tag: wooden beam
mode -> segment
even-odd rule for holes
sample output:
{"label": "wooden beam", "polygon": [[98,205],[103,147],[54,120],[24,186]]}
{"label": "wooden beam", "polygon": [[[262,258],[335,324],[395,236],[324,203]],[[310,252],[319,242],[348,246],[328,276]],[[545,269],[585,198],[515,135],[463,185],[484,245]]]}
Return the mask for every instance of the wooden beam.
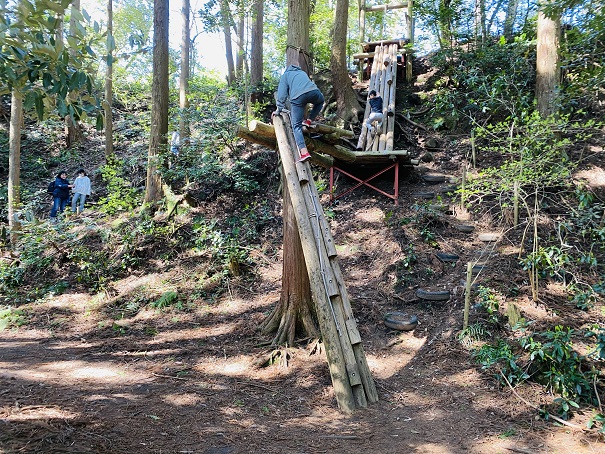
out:
{"label": "wooden beam", "polygon": [[364,11],[369,12],[375,12],[382,11],[400,9],[409,7],[407,2],[405,3],[391,4],[377,5],[366,7],[365,6]]}

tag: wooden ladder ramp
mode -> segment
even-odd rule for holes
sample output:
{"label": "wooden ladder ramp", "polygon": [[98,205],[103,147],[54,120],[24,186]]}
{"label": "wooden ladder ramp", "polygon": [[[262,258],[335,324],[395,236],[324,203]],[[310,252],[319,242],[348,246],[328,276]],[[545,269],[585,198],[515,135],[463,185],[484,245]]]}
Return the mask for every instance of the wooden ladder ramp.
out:
{"label": "wooden ladder ramp", "polygon": [[378,394],[368,366],[361,339],[353,314],[350,301],[339,264],[336,249],[329,225],[320,203],[319,196],[312,177],[310,164],[297,162],[298,154],[291,127],[289,114],[283,113],[274,117],[273,123],[285,177],[285,189],[290,191],[290,196],[297,223],[313,297],[316,307],[331,377],[338,405],[341,410],[351,412],[356,408],[364,408],[370,403],[378,402]]}
{"label": "wooden ladder ramp", "polygon": [[369,134],[366,123],[371,111],[368,97],[362,127],[357,146],[357,151],[369,151],[387,153],[393,150],[394,143],[395,111],[397,66],[397,60],[398,44],[389,44],[387,45],[381,45],[376,47],[375,54],[373,61],[368,91],[374,90],[383,98],[383,124],[380,133]]}

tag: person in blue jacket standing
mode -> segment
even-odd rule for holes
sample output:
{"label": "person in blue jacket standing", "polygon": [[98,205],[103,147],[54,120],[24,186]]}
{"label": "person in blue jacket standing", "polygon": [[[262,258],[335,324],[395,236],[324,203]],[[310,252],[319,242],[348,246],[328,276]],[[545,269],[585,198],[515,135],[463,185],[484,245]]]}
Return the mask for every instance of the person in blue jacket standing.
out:
{"label": "person in blue jacket standing", "polygon": [[[280,79],[277,94],[277,109],[272,115],[280,114],[282,110],[285,110],[285,103],[289,98],[291,109],[291,120],[294,136],[300,155],[299,162],[303,162],[311,158],[306,146],[303,134],[302,125],[310,126],[313,119],[314,121],[323,108],[324,100],[324,96],[313,81],[309,77],[298,65],[290,65],[286,69]],[[309,114],[309,118],[303,122],[306,107],[309,103],[314,105]]]}
{"label": "person in blue jacket standing", "polygon": [[62,213],[66,206],[68,202],[70,194],[70,188],[74,187],[69,182],[67,179],[67,171],[63,171],[56,175],[54,188],[53,193],[53,206],[51,210],[50,215],[51,221],[55,221],[58,213]]}

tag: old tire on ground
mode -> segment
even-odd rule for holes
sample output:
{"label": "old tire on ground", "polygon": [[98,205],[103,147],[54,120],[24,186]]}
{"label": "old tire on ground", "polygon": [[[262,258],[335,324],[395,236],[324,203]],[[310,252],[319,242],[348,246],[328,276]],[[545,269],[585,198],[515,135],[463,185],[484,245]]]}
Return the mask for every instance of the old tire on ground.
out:
{"label": "old tire on ground", "polygon": [[454,263],[459,260],[459,256],[455,254],[451,254],[442,252],[438,252],[434,255],[442,262],[447,262]]}
{"label": "old tire on ground", "polygon": [[423,175],[422,176],[422,180],[426,182],[426,183],[435,184],[444,182],[446,180],[446,176],[442,174],[436,174],[428,173]]}
{"label": "old tire on ground", "polygon": [[451,295],[449,290],[436,290],[418,289],[416,292],[416,296],[424,300],[435,301],[446,301],[450,299]]}
{"label": "old tire on ground", "polygon": [[406,314],[402,312],[390,312],[384,315],[383,319],[385,326],[392,329],[404,331],[410,331],[416,328],[418,324],[418,320],[417,316],[413,315]]}

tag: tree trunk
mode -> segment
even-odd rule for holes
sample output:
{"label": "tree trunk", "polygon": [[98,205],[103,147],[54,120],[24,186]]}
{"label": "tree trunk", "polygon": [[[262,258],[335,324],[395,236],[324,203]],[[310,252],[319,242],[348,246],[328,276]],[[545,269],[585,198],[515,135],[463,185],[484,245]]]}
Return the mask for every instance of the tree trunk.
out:
{"label": "tree trunk", "polygon": [[236,63],[235,67],[236,73],[236,77],[241,80],[244,76],[245,48],[246,48],[245,37],[245,14],[244,5],[243,1],[239,1],[237,7],[238,11],[238,23],[236,33],[236,43],[237,47],[236,58]]}
{"label": "tree trunk", "polygon": [[145,198],[145,203],[154,203],[161,199],[162,195],[161,177],[158,171],[160,151],[167,147],[169,90],[168,77],[168,51],[169,35],[168,31],[169,17],[169,0],[154,0],[153,69],[152,96],[151,123]]}
{"label": "tree trunk", "polygon": [[[310,283],[306,268],[300,239],[287,185],[284,185],[283,198],[284,242],[283,253],[282,288],[279,303],[263,323],[261,328],[265,334],[277,331],[273,340],[273,345],[294,345],[297,325],[304,329],[307,335],[313,337],[319,337],[319,332],[312,318],[313,309],[310,291]],[[291,247],[287,247],[286,238],[296,238],[296,241],[292,241]]]}
{"label": "tree trunk", "polygon": [[105,85],[105,99],[103,104],[105,119],[105,154],[106,160],[110,160],[113,155],[113,127],[112,106],[113,90],[112,86],[113,78],[113,52],[115,45],[113,35],[113,0],[107,0],[107,46],[106,44],[107,55]]}
{"label": "tree trunk", "polygon": [[507,41],[511,41],[513,36],[513,31],[519,3],[519,0],[509,0],[508,4],[505,18],[504,23],[503,33]]}
{"label": "tree trunk", "polygon": [[[66,146],[68,148],[83,141],[83,135],[82,130],[78,122],[69,115],[65,116],[66,138]],[[73,14],[73,10],[80,11],[80,0],[72,0],[72,8],[71,6],[72,13],[70,19],[70,36],[77,36],[76,30],[77,24],[76,16]],[[73,95],[69,94],[69,98],[73,98]]]}
{"label": "tree trunk", "polygon": [[13,90],[11,98],[11,112],[9,132],[9,163],[8,186],[8,216],[9,226],[11,233],[11,242],[14,242],[18,237],[18,232],[20,229],[20,224],[15,216],[20,207],[20,150],[21,128],[23,109],[23,99],[19,93]]}
{"label": "tree trunk", "polygon": [[251,88],[250,101],[252,104],[260,101],[260,96],[262,92],[263,62],[263,30],[264,24],[263,20],[264,8],[264,0],[254,0],[252,15],[251,50],[250,81]]}
{"label": "tree trunk", "polygon": [[331,69],[333,80],[334,93],[336,97],[336,102],[338,115],[345,123],[349,122],[358,123],[358,114],[363,114],[363,110],[358,102],[357,97],[352,87],[351,80],[348,74],[346,59],[347,30],[348,16],[349,0],[337,0],[336,3],[332,37]]}
{"label": "tree trunk", "polygon": [[231,32],[231,16],[228,0],[221,0],[221,17],[225,42],[227,69],[227,83],[231,86],[235,80],[235,70],[233,56]]}
{"label": "tree trunk", "polygon": [[189,105],[189,87],[188,83],[190,75],[189,69],[190,67],[190,50],[191,46],[190,39],[190,0],[183,0],[181,13],[182,13],[183,26],[181,46],[181,63],[179,83],[179,101],[180,111],[179,128],[180,144],[187,143],[190,134],[188,111]]}
{"label": "tree trunk", "polygon": [[537,55],[536,78],[536,89],[535,93],[537,102],[537,109],[542,117],[546,117],[556,112],[556,106],[559,84],[559,47],[560,25],[560,16],[554,17],[547,17],[541,9],[538,14],[537,29]]}
{"label": "tree trunk", "polygon": [[[312,300],[311,296],[310,285],[295,216],[287,190],[287,185],[281,184],[284,188],[283,213],[284,230],[283,235],[283,256],[282,287],[280,300],[276,308],[262,325],[266,333],[278,329],[273,341],[274,345],[283,344],[285,340],[290,346],[295,338],[297,327],[304,329],[300,334],[314,337],[318,336],[319,331],[311,317]],[[287,65],[296,64],[307,70],[311,65],[308,49],[309,43],[309,21],[310,13],[309,0],[294,0],[289,2],[287,49],[286,53]]]}

